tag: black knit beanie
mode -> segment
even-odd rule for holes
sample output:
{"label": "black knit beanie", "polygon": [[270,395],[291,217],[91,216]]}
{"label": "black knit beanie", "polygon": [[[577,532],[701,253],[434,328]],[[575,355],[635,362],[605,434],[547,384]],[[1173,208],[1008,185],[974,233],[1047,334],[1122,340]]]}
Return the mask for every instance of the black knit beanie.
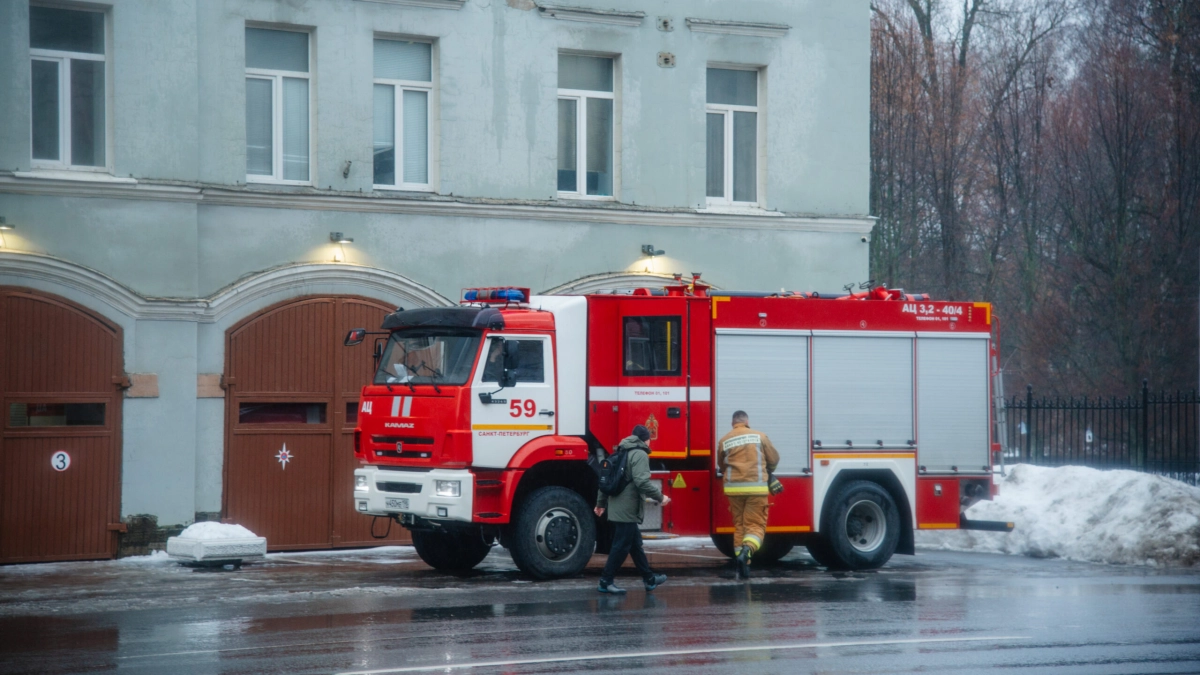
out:
{"label": "black knit beanie", "polygon": [[632,435],[644,442],[649,441],[651,436],[650,431],[643,425],[636,425],[632,431]]}

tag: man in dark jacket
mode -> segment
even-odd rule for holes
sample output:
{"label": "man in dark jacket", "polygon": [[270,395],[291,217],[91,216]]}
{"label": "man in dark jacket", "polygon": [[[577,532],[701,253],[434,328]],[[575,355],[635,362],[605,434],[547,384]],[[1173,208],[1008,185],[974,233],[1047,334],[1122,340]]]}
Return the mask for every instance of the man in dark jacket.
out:
{"label": "man in dark jacket", "polygon": [[627,592],[614,584],[615,574],[630,553],[637,569],[642,575],[646,590],[650,591],[666,581],[666,575],[655,574],[650,567],[643,548],[639,527],[644,518],[644,499],[650,499],[665,505],[671,501],[651,480],[648,458],[650,432],[644,425],[637,425],[630,436],[621,441],[616,450],[627,452],[626,471],[630,481],[620,493],[610,496],[599,491],[595,510],[596,516],[603,516],[606,510],[614,527],[614,537],[607,562],[602,573],[598,588],[599,592],[620,594]]}

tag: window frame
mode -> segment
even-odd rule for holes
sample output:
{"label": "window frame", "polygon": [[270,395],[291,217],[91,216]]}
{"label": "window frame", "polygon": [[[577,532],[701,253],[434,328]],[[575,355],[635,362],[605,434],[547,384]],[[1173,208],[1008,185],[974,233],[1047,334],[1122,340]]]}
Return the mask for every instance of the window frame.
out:
{"label": "window frame", "polygon": [[[417,38],[376,34],[373,39],[372,47],[377,40],[430,44],[430,82],[384,78],[372,77],[372,92],[375,85],[393,86],[393,107],[394,169],[396,176],[396,184],[372,184],[374,190],[435,192],[434,163],[434,136],[435,82],[437,78],[438,61],[437,57],[436,40],[429,38]],[[405,90],[412,91],[421,91],[426,93],[426,183],[408,183],[403,180],[403,121],[404,117],[403,94]],[[374,182],[374,149],[372,144],[372,179]]]}
{"label": "window frame", "polygon": [[[270,176],[246,172],[246,182],[283,185],[311,186],[316,184],[314,120],[315,116],[313,64],[313,31],[296,27],[281,27],[277,25],[264,25],[248,22],[243,27],[285,32],[302,33],[307,36],[307,72],[291,71],[246,67],[244,80],[255,79],[272,81],[272,172]],[[283,78],[304,79],[308,84],[308,180],[291,180],[283,178],[284,171],[283,150]],[[248,153],[248,138],[243,144]],[[244,97],[246,89],[243,81]],[[243,52],[243,64],[246,57]]]}
{"label": "window frame", "polygon": [[[682,366],[683,358],[683,316],[676,314],[665,314],[661,315],[622,315],[621,320],[621,364],[622,378],[649,378],[653,377],[666,378],[680,377],[684,374]],[[649,349],[648,355],[652,361],[651,366],[653,366],[655,340],[654,339],[654,323],[663,321],[667,327],[667,334],[665,338],[666,354],[668,364],[674,356],[675,368],[665,370],[652,367],[645,372],[631,371],[628,366],[631,362],[631,337],[628,333],[629,320],[633,319],[643,322],[647,329],[647,335],[637,339],[644,340]],[[672,336],[669,329],[672,324],[678,326],[678,332]]]}
{"label": "window frame", "polygon": [[[108,57],[112,47],[110,15],[106,9],[71,6],[67,7],[38,3],[33,6],[102,14],[103,23],[103,54],[97,54],[29,47],[29,65],[32,78],[32,65],[34,61],[56,62],[58,71],[59,161],[33,158],[33,129],[32,118],[29,128],[30,147],[29,152],[31,169],[112,173],[113,160],[112,131],[112,62]],[[79,60],[99,61],[104,63],[104,137],[103,141],[105,160],[102,165],[77,165],[70,163],[73,152],[73,140],[71,130],[71,99],[70,92],[72,59]],[[31,96],[29,107],[32,116],[32,79],[30,89]]]}
{"label": "window frame", "polygon": [[[617,93],[620,88],[619,55],[583,53],[559,51],[556,56],[563,55],[583,56],[607,59],[612,62],[613,74],[613,92],[562,88],[557,88],[556,102],[563,100],[573,100],[576,106],[576,126],[575,133],[576,155],[576,191],[557,191],[557,149],[556,154],[555,184],[557,197],[564,199],[602,201],[617,201],[619,188],[619,118]],[[613,112],[611,117],[610,136],[612,144],[610,163],[612,170],[612,195],[588,195],[586,190],[587,184],[586,170],[587,164],[587,98],[607,99],[612,101]]]}
{"label": "window frame", "polygon": [[[707,90],[705,97],[705,121],[708,114],[722,114],[724,123],[723,172],[723,187],[724,197],[714,197],[705,195],[706,205],[721,207],[743,207],[760,208],[764,205],[763,190],[763,166],[765,158],[764,91],[763,81],[764,67],[741,64],[709,63],[706,67],[705,74],[710,69],[752,71],[756,73],[756,96],[757,104],[753,106],[713,103],[707,101]],[[735,112],[744,112],[755,113],[756,140],[755,145],[755,201],[737,201],[733,200],[734,188],[733,182],[734,118]]]}

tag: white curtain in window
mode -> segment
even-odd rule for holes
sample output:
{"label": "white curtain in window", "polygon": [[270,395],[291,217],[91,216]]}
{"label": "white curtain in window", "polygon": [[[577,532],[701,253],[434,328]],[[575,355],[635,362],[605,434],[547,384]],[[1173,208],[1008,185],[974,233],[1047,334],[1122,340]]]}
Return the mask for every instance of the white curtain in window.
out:
{"label": "white curtain in window", "polygon": [[104,62],[72,59],[70,91],[71,103],[71,164],[79,166],[103,166],[105,162],[105,109]]}
{"label": "white curtain in window", "polygon": [[757,70],[737,70],[711,68],[707,70],[707,103],[753,106],[757,105]]}
{"label": "white curtain in window", "polygon": [[559,54],[558,88],[563,89],[571,89],[608,92],[613,92],[613,59],[569,54]]}
{"label": "white curtain in window", "polygon": [[309,84],[307,80],[295,78],[283,78],[283,178],[286,180],[309,181],[309,97],[308,90]]}
{"label": "white curtain in window", "polygon": [[428,184],[428,92],[404,90],[403,95],[403,111],[404,183]]}
{"label": "white curtain in window", "polygon": [[374,40],[374,78],[431,82],[431,43],[406,42],[393,40]]}
{"label": "white curtain in window", "polygon": [[395,94],[393,86],[376,84],[374,88],[373,129],[374,183],[378,185],[394,185],[396,181],[395,172]]}
{"label": "white curtain in window", "polygon": [[246,123],[247,145],[247,173],[253,175],[265,175],[269,176],[273,174],[272,104],[273,80],[257,78],[246,78]]}
{"label": "white curtain in window", "polygon": [[734,117],[733,152],[733,200],[741,202],[756,202],[757,136],[757,117],[756,113],[738,111],[733,113]]}
{"label": "white curtain in window", "polygon": [[587,152],[586,156],[587,186],[587,195],[612,196],[613,110],[613,99],[589,98],[587,99],[587,125],[586,134]]}
{"label": "white curtain in window", "polygon": [[31,89],[32,99],[32,159],[53,160],[60,160],[59,111],[59,61],[33,60]]}
{"label": "white curtain in window", "polygon": [[724,198],[724,141],[725,115],[718,113],[708,113],[706,135],[707,142],[706,165],[706,196],[717,198]]}
{"label": "white curtain in window", "polygon": [[572,99],[558,99],[558,190],[565,192],[578,192],[577,179],[577,102]]}
{"label": "white curtain in window", "polygon": [[308,73],[308,34],[301,32],[273,30],[254,28],[246,28],[246,68],[254,68]]}

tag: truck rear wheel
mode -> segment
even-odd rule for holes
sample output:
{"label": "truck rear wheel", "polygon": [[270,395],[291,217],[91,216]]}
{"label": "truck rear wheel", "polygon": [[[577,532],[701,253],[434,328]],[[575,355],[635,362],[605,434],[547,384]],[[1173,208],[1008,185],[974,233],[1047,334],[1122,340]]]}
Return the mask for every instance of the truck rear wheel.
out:
{"label": "truck rear wheel", "polygon": [[520,570],[538,579],[562,578],[578,575],[588,563],[595,548],[596,540],[596,521],[590,508],[581,496],[567,488],[552,486],[539,489],[528,495],[520,507],[509,537],[511,545],[510,552]]}
{"label": "truck rear wheel", "polygon": [[411,531],[414,546],[420,558],[431,567],[441,571],[460,572],[472,569],[486,557],[492,545],[490,541],[485,540],[480,530],[475,527],[454,531],[416,530]]}
{"label": "truck rear wheel", "polygon": [[[838,491],[825,513],[822,530],[823,542],[810,549],[816,559],[831,568],[857,570],[878,568],[885,564],[895,552],[900,534],[899,512],[890,494],[877,483],[859,480],[846,483]],[[821,561],[825,553],[829,553],[833,560]]]}

